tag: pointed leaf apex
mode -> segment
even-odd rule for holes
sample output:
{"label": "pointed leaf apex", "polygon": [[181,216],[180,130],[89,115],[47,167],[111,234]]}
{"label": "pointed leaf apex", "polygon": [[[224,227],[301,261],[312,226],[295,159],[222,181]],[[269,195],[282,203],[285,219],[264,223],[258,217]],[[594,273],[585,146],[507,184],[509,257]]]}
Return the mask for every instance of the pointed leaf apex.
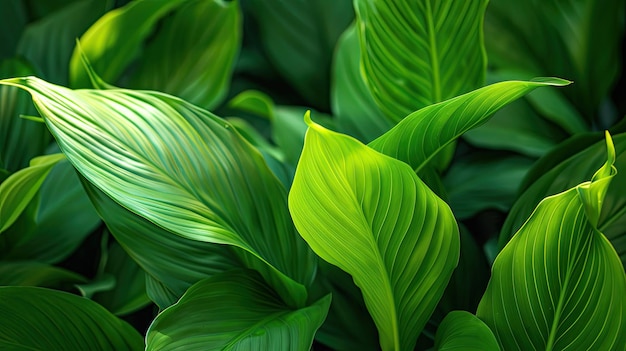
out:
{"label": "pointed leaf apex", "polygon": [[307,126],[311,127],[314,123],[311,118],[310,115],[310,110],[307,110],[304,115],[304,120],[307,125]]}
{"label": "pointed leaf apex", "polygon": [[555,86],[565,86],[569,85],[573,83],[573,81],[568,80],[556,77],[537,77],[532,79],[529,81],[534,82],[543,83]]}

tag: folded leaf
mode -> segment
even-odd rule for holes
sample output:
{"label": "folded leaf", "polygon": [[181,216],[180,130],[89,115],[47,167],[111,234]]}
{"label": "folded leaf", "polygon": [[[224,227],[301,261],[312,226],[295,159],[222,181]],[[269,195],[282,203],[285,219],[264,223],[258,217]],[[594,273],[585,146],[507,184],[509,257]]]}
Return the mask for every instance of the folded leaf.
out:
{"label": "folded leaf", "polygon": [[435,155],[447,145],[469,130],[478,126],[486,121],[493,113],[507,104],[542,86],[563,86],[571,83],[565,80],[557,78],[538,78],[532,81],[512,81],[496,83],[446,101],[423,108],[410,114],[388,132],[367,145],[378,151],[391,156],[407,163],[416,170],[420,170]]}
{"label": "folded leaf", "polygon": [[531,216],[500,253],[493,264],[491,280],[476,313],[494,332],[502,348],[508,350],[561,350],[565,349],[586,350],[617,350],[626,345],[626,293],[626,274],[617,254],[607,239],[596,227],[605,195],[609,185],[616,172],[614,166],[615,150],[611,139],[607,132],[607,161],[591,180],[564,192],[544,199],[537,207]]}
{"label": "folded leaf", "polygon": [[23,169],[13,174],[0,184],[0,234],[10,227],[34,197],[54,165],[66,157],[62,154],[54,154],[34,158],[31,162],[29,167]]}
{"label": "folded leaf", "polygon": [[324,320],[330,304],[330,295],[307,307],[295,310],[287,307],[253,270],[232,271],[203,280],[193,285],[177,303],[160,313],[152,323],[146,335],[147,346],[145,350],[177,350],[183,348],[187,350],[286,350],[310,350],[315,332]]}
{"label": "folded leaf", "polygon": [[459,236],[456,222],[449,207],[430,190],[406,164],[376,152],[351,137],[333,132],[313,123],[306,114],[306,120],[309,126],[305,140],[305,144],[289,197],[289,207],[298,231],[320,257],[352,275],[356,284],[362,291],[366,305],[379,330],[381,347],[385,350],[412,350],[418,336],[442,295],[459,257]]}
{"label": "folded leaf", "polygon": [[315,268],[315,257],[302,239],[297,236],[288,212],[286,191],[267,166],[261,154],[246,141],[225,121],[200,108],[165,94],[118,89],[102,90],[72,90],[50,84],[37,78],[14,78],[1,83],[18,86],[31,92],[35,103],[68,159],[87,180],[125,208],[166,230],[191,240],[237,246],[270,266],[273,276],[263,275],[268,279],[284,286],[277,288],[283,297],[299,306],[307,299],[304,285],[312,281]]}
{"label": "folded leaf", "polygon": [[435,341],[435,351],[453,350],[476,351],[500,351],[500,348],[494,335],[487,325],[471,313],[464,311],[453,311],[446,316],[438,328]]}
{"label": "folded leaf", "polygon": [[426,106],[446,100],[479,87],[484,84],[486,65],[486,57],[483,46],[482,24],[487,0],[467,1],[451,1],[435,2],[428,0],[412,1],[356,0],[357,26],[362,47],[361,64],[366,82],[380,108],[391,121],[398,122],[410,113]]}
{"label": "folded leaf", "polygon": [[141,335],[132,327],[124,321],[114,316],[101,306],[90,300],[67,293],[49,289],[30,287],[0,287],[0,313],[3,317],[0,321],[0,348],[10,350],[143,350],[143,341]]}

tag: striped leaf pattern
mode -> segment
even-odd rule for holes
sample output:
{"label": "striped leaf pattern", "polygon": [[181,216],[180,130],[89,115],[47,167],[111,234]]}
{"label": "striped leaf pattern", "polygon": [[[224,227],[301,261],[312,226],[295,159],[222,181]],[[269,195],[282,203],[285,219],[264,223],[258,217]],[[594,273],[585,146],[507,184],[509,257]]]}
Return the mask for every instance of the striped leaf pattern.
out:
{"label": "striped leaf pattern", "polygon": [[616,172],[614,167],[615,151],[611,139],[607,132],[608,161],[590,180],[562,193],[547,198],[542,201],[528,220],[505,247],[495,260],[492,270],[492,277],[476,313],[494,332],[503,349],[508,350],[621,350],[626,343],[626,275],[619,258],[608,240],[596,227],[602,203],[609,185]]}
{"label": "striped leaf pattern", "polygon": [[378,329],[383,350],[413,350],[417,338],[441,297],[459,257],[459,236],[456,222],[449,207],[430,190],[406,164],[374,151],[351,137],[330,131],[312,122],[307,114],[308,129],[303,151],[289,196],[289,207],[298,231],[320,257],[350,274],[362,292],[366,306]]}
{"label": "striped leaf pattern", "polygon": [[365,0],[356,0],[357,25],[362,46],[361,63],[367,85],[384,113],[390,120],[397,122],[410,113],[421,108],[453,97],[477,88],[483,84],[486,66],[486,57],[483,46],[482,24],[487,0],[465,1],[444,1],[422,0],[417,1]]}

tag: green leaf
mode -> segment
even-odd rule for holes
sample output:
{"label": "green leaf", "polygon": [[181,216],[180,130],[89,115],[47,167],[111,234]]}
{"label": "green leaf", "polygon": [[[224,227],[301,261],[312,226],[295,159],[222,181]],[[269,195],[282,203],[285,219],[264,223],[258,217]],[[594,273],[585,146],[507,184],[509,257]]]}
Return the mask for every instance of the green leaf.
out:
{"label": "green leaf", "polygon": [[31,92],[33,99],[68,159],[87,180],[125,208],[170,232],[191,240],[236,246],[248,252],[250,259],[263,261],[272,269],[263,275],[273,282],[283,297],[296,305],[301,305],[306,299],[305,285],[312,281],[316,263],[315,256],[302,239],[298,237],[289,216],[285,189],[266,164],[261,154],[236,132],[227,122],[208,112],[174,97],[165,94],[118,89],[106,90],[72,90],[50,84],[37,78],[15,78],[1,83],[16,85]]}
{"label": "green leaf", "polygon": [[378,151],[391,156],[407,163],[416,170],[420,170],[432,157],[465,132],[482,124],[497,110],[537,88],[544,86],[564,86],[571,82],[556,78],[538,78],[532,81],[512,81],[496,83],[446,101],[437,104],[431,105],[412,113],[385,134],[368,144],[372,148]]}
{"label": "green leaf", "polygon": [[87,282],[85,278],[76,273],[60,268],[43,263],[32,261],[0,261],[0,286],[34,286],[54,288],[62,288],[72,283],[80,283]]}
{"label": "green leaf", "polygon": [[139,89],[157,90],[180,97],[190,102],[208,109],[214,108],[222,101],[228,90],[235,60],[239,50],[242,35],[241,18],[238,1],[210,0],[185,1],[172,16],[163,19],[155,38],[147,46],[137,64],[137,70],[133,75],[128,86]]}
{"label": "green leaf", "polygon": [[17,47],[19,39],[28,21],[27,14],[24,8],[22,0],[5,0],[0,2],[0,44],[0,59],[10,58],[15,56],[15,51]]}
{"label": "green leaf", "polygon": [[250,14],[257,21],[262,45],[269,59],[280,73],[308,102],[318,109],[323,110],[328,110],[330,93],[329,88],[331,61],[336,42],[341,34],[354,18],[352,1],[344,0],[253,0],[249,2]]}
{"label": "green leaf", "polygon": [[537,207],[530,217],[500,253],[493,264],[491,280],[478,308],[477,316],[490,326],[503,349],[525,350],[530,349],[553,350],[573,349],[580,350],[616,350],[626,344],[626,324],[622,323],[626,314],[626,275],[618,256],[608,240],[596,227],[603,200],[616,171],[614,166],[615,150],[607,132],[607,151],[606,162],[590,180],[557,195],[545,198]]}
{"label": "green leaf", "polygon": [[182,348],[190,350],[310,350],[314,334],[324,320],[330,304],[330,295],[307,307],[295,310],[285,305],[254,271],[237,270],[218,275],[201,281],[192,286],[178,302],[159,314],[149,328],[146,336],[147,350],[173,350]]}
{"label": "green leaf", "polygon": [[34,158],[30,163],[30,166],[13,174],[0,184],[0,234],[11,226],[34,197],[54,165],[66,157],[62,154],[54,154]]}
{"label": "green leaf", "polygon": [[13,225],[0,235],[0,256],[8,260],[35,260],[48,263],[59,263],[76,250],[86,237],[96,229],[101,223],[100,219],[92,206],[81,185],[74,169],[67,160],[61,160],[52,169],[40,187],[39,192],[22,213]]}
{"label": "green leaf", "polygon": [[97,0],[87,0],[74,2],[28,26],[21,38],[17,50],[20,55],[30,61],[40,72],[40,77],[56,84],[66,85],[69,80],[69,67],[70,59],[76,43],[76,38],[81,36],[96,20],[105,13],[108,8],[107,1]]}
{"label": "green leaf", "polygon": [[143,341],[141,335],[127,323],[119,319],[94,302],[78,296],[63,292],[41,288],[29,287],[0,287],[0,313],[3,317],[0,321],[0,348],[11,350],[143,350]]}
{"label": "green leaf", "polygon": [[[31,159],[43,153],[51,138],[44,125],[22,119],[19,115],[35,115],[36,111],[27,93],[13,87],[5,86],[0,86],[0,141],[0,167],[9,171],[14,172],[26,167]],[[16,59],[0,60],[0,78],[7,78],[34,74],[33,68],[24,61]]]}
{"label": "green leaf", "polygon": [[308,129],[303,150],[289,198],[289,207],[298,231],[320,257],[352,275],[356,284],[362,291],[366,305],[379,330],[381,347],[385,350],[412,350],[418,336],[440,298],[458,260],[459,250],[458,227],[449,207],[430,190],[406,164],[376,152],[350,137],[333,132],[313,123],[307,115]]}
{"label": "green leaf", "polygon": [[449,99],[477,88],[484,84],[486,65],[486,57],[483,46],[482,24],[487,0],[436,2],[425,0],[415,2],[405,1],[356,0],[357,26],[362,47],[361,64],[366,82],[374,98],[387,118],[397,123],[410,113],[423,107]]}
{"label": "green leaf", "polygon": [[363,142],[369,142],[390,129],[393,125],[384,116],[376,104],[373,97],[363,79],[359,66],[361,48],[354,23],[342,35],[338,42],[333,64],[331,94],[331,108],[341,131],[354,137]]}
{"label": "green leaf", "polygon": [[479,351],[500,351],[500,348],[494,335],[487,325],[471,313],[464,311],[455,311],[449,313],[440,325],[436,335],[435,346],[436,351],[452,350]]}
{"label": "green leaf", "polygon": [[[158,20],[185,1],[183,0],[152,0],[148,1],[133,1],[125,6],[108,12],[89,28],[80,39],[82,49],[93,65],[94,68],[106,82],[116,82],[126,68],[140,53],[141,44],[151,33]],[[79,49],[75,48],[70,61],[70,85],[77,88],[86,88],[91,86],[89,77],[82,64]]]}
{"label": "green leaf", "polygon": [[[588,136],[574,138],[567,142],[539,161],[531,171],[525,182],[524,190],[514,204],[501,230],[499,241],[500,249],[504,246],[514,234],[525,222],[539,202],[544,198],[564,191],[592,177],[598,164],[606,158],[606,149],[605,142],[601,141],[596,142],[597,137],[590,138]],[[615,177],[609,186],[598,225],[599,230],[610,240],[621,259],[623,266],[626,267],[626,218],[624,214],[626,210],[626,177]],[[615,166],[620,169],[626,168],[626,134],[618,134],[613,137],[616,153]],[[576,150],[580,145],[583,150]],[[579,151],[572,154],[571,151]]]}

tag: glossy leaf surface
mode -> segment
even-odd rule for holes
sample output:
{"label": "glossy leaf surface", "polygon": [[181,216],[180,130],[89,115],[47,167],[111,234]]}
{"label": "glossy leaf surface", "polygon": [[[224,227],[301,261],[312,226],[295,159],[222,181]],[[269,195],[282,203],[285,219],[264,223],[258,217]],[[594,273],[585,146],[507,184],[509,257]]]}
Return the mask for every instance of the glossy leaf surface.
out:
{"label": "glossy leaf surface", "polygon": [[486,66],[486,57],[483,46],[482,23],[487,1],[446,1],[442,2],[428,0],[408,1],[356,0],[355,5],[357,16],[357,26],[362,47],[361,64],[366,82],[376,101],[387,118],[396,123],[410,113],[426,106],[446,100],[477,88],[483,85]]}
{"label": "glossy leaf surface", "polygon": [[147,333],[147,350],[177,350],[182,348],[189,350],[310,350],[315,332],[324,320],[330,304],[330,295],[310,306],[295,310],[286,306],[256,272],[244,270],[227,272],[201,281],[191,286],[179,302],[160,313],[151,325]]}
{"label": "glossy leaf surface", "polygon": [[608,160],[593,176],[591,180],[561,193],[544,199],[525,223],[500,253],[493,264],[491,280],[476,313],[494,332],[502,348],[508,350],[525,350],[529,349],[556,350],[570,349],[591,350],[597,349],[608,350],[618,349],[626,344],[626,294],[626,275],[618,256],[608,240],[597,228],[603,202],[611,180],[615,175],[615,149],[607,133]]}
{"label": "glossy leaf surface", "polygon": [[114,316],[105,309],[92,301],[78,296],[63,292],[41,288],[29,287],[0,287],[0,312],[3,317],[0,321],[0,348],[11,350],[25,349],[32,350],[63,350],[67,349],[80,350],[143,350],[143,340],[139,333],[128,324]]}
{"label": "glossy leaf surface", "polygon": [[439,300],[457,262],[459,254],[459,237],[456,222],[449,207],[430,190],[406,164],[376,152],[352,138],[326,129],[312,122],[307,114],[308,129],[303,150],[289,198],[289,207],[298,231],[320,257],[352,275],[357,286],[361,289],[367,307],[379,330],[381,347],[385,350],[411,350],[420,332]]}

